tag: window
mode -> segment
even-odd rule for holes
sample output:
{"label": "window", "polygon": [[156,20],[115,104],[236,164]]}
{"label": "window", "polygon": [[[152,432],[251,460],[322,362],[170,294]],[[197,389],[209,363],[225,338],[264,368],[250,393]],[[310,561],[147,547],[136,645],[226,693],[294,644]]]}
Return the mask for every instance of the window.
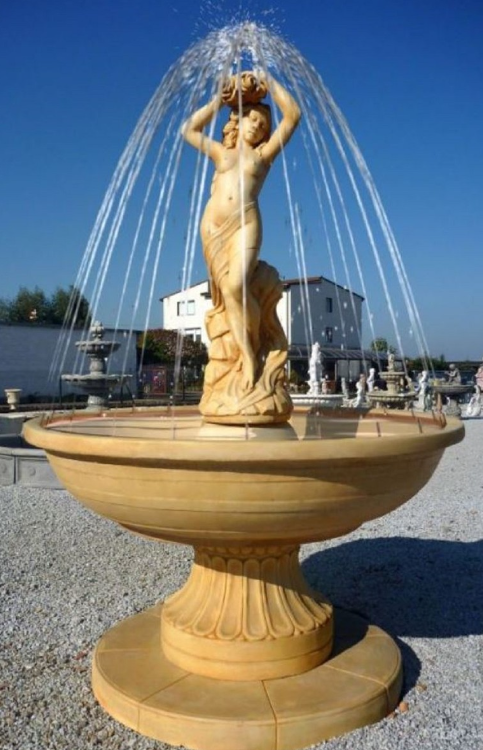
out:
{"label": "window", "polygon": [[191,315],[195,315],[195,300],[188,300],[188,302],[182,301],[177,302],[177,316]]}
{"label": "window", "polygon": [[330,297],[326,297],[326,306],[325,304],[326,312],[328,313],[332,313],[333,311],[333,299]]}
{"label": "window", "polygon": [[328,343],[332,343],[333,341],[333,328],[331,327],[326,327],[325,330],[325,336],[326,340]]}
{"label": "window", "polygon": [[189,337],[194,341],[201,341],[201,329],[188,329],[185,331],[185,335]]}

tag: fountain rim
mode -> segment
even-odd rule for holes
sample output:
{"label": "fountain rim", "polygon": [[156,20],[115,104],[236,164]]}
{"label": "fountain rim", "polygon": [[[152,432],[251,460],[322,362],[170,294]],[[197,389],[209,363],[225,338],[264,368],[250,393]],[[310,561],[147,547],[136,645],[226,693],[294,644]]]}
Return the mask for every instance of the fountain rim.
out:
{"label": "fountain rim", "polygon": [[[194,464],[202,462],[213,466],[250,463],[256,465],[285,462],[306,464],[328,461],[339,462],[390,457],[401,455],[439,451],[463,440],[465,429],[463,423],[457,418],[452,417],[439,419],[439,415],[413,416],[414,421],[430,422],[435,430],[430,432],[418,431],[385,435],[377,433],[377,423],[383,420],[396,422],[397,418],[383,410],[373,409],[370,414],[375,418],[375,431],[366,437],[321,437],[287,440],[252,440],[177,438],[130,437],[123,435],[95,435],[49,429],[55,422],[44,415],[25,422],[23,433],[27,441],[51,454],[83,458],[87,460],[96,458],[121,463]],[[88,418],[105,422],[106,416]]]}

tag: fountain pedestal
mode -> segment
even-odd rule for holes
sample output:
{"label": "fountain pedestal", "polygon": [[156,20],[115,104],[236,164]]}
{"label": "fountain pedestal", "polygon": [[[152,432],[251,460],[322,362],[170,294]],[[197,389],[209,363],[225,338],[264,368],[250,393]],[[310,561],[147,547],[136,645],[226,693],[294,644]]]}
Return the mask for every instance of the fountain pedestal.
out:
{"label": "fountain pedestal", "polygon": [[185,586],[165,602],[162,615],[162,647],[167,659],[188,671],[214,678],[242,681],[283,677],[306,671],[325,661],[331,651],[333,638],[333,618],[331,605],[311,591],[303,578],[298,561],[298,545],[227,548],[197,547],[191,575]]}
{"label": "fountain pedestal", "polygon": [[31,444],[44,448],[59,479],[73,495],[92,510],[147,538],[191,544],[196,550],[193,568],[186,586],[162,603],[115,626],[100,639],[94,654],[92,680],[94,693],[102,706],[121,723],[155,739],[200,750],[295,750],[382,719],[397,706],[402,682],[401,658],[397,646],[386,633],[351,613],[335,609],[305,583],[298,562],[299,544],[338,537],[392,510],[413,496],[430,478],[447,446],[463,438],[464,428],[459,420],[447,420],[441,415],[366,412],[354,415],[332,409],[326,414],[297,413],[289,426],[271,427],[261,440],[260,431],[211,425],[200,428],[199,419],[179,414],[177,426],[157,413],[53,419],[43,425],[40,419],[27,423],[23,432]]}

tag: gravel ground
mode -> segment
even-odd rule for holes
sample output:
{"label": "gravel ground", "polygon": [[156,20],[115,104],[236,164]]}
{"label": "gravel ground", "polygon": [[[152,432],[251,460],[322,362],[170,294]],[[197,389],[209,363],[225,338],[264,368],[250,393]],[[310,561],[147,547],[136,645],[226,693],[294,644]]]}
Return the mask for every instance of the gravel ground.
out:
{"label": "gravel ground", "polygon": [[[358,611],[393,635],[403,652],[405,680],[400,710],[378,724],[315,746],[327,750],[382,750],[386,748],[402,750],[476,750],[483,747],[483,533],[481,502],[483,498],[483,419],[466,422],[467,434],[464,442],[448,450],[430,483],[411,501],[388,516],[365,525],[355,533],[329,543],[306,545],[302,552],[306,577],[337,604]],[[64,492],[9,487],[0,489],[0,748],[7,750],[89,750],[93,748],[151,750],[170,747],[138,735],[112,720],[97,704],[90,689],[90,656],[97,639],[115,622],[155,603],[180,586],[189,571],[191,556],[189,548],[146,542],[91,514]]]}

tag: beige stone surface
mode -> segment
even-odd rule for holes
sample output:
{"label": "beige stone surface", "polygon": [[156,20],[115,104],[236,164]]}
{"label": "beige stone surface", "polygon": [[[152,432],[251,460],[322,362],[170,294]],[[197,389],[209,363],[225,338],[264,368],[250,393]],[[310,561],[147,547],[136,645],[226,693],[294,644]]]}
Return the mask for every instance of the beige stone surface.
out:
{"label": "beige stone surface", "polygon": [[[283,679],[242,681],[215,680],[186,672],[173,666],[162,652],[158,636],[161,618],[152,616],[152,610],[127,620],[106,633],[96,649],[93,664],[93,684],[96,697],[113,716],[134,729],[157,739],[201,750],[293,750],[383,718],[397,705],[401,687],[401,661],[399,652],[393,641],[381,630],[370,626],[358,616],[337,610],[337,618],[341,624],[341,639],[336,638],[334,654],[325,664],[303,674]],[[121,645],[125,633],[126,649]],[[134,636],[139,626],[139,639]]]}
{"label": "beige stone surface", "polygon": [[[286,385],[287,340],[275,309],[282,295],[283,285],[277,270],[259,258],[262,240],[262,220],[258,199],[273,162],[290,139],[300,120],[300,108],[288,91],[271,76],[247,71],[239,76],[231,76],[211,101],[192,114],[183,125],[182,133],[187,142],[210,158],[215,168],[210,194],[200,224],[200,231],[204,257],[208,270],[213,307],[206,316],[205,325],[210,340],[209,361],[204,374],[204,389],[199,409],[207,421],[234,424],[273,424],[287,421],[293,409]],[[228,108],[221,142],[214,139],[208,125],[223,106]],[[272,108],[261,100],[269,93],[280,111],[272,133]]]}
{"label": "beige stone surface", "polygon": [[341,536],[370,520],[393,510],[414,495],[429,480],[447,446],[462,439],[465,430],[460,420],[449,420],[444,428],[431,415],[397,418],[381,413],[362,418],[310,418],[303,412],[291,421],[298,439],[261,441],[255,440],[197,440],[200,427],[199,418],[173,428],[174,422],[147,415],[142,419],[136,415],[131,426],[129,417],[51,421],[47,430],[34,420],[26,425],[24,434],[31,443],[45,449],[59,480],[79,500],[98,513],[144,535],[182,543],[236,546],[290,542],[296,544]]}
{"label": "beige stone surface", "polygon": [[[56,473],[73,495],[90,508],[133,531],[158,539],[192,544],[196,549],[192,572],[185,586],[160,606],[116,626],[103,637],[94,657],[93,688],[100,703],[119,721],[152,737],[202,750],[291,750],[381,719],[396,706],[401,686],[400,652],[386,634],[352,614],[337,612],[334,620],[332,605],[306,585],[298,564],[298,544],[341,535],[393,509],[413,496],[429,480],[445,448],[463,439],[463,423],[437,415],[373,412],[363,415],[332,411],[330,415],[301,412],[287,426],[264,428],[231,429],[226,441],[210,428],[206,440],[199,419],[179,411],[177,423],[155,413],[125,413],[95,418],[33,420],[25,425],[24,434],[31,443],[45,449]],[[285,439],[276,440],[279,428]]]}

